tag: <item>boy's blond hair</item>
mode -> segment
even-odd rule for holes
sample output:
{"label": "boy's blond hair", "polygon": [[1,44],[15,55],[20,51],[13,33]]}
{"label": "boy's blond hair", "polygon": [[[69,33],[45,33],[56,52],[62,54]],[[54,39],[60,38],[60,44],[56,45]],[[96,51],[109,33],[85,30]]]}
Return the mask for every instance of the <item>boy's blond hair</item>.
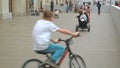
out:
{"label": "boy's blond hair", "polygon": [[48,18],[53,17],[53,12],[49,11],[50,10],[45,10],[43,13],[43,18]]}

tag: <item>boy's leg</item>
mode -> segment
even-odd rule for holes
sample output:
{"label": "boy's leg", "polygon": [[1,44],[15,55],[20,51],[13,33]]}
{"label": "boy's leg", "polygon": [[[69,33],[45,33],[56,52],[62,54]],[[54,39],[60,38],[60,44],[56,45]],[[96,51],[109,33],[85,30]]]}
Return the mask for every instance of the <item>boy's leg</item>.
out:
{"label": "boy's leg", "polygon": [[63,54],[65,50],[66,49],[62,46],[57,44],[52,44],[54,43],[48,45],[50,46],[45,50],[44,51],[44,52],[51,53],[52,53],[52,57],[51,55],[50,60],[52,60],[55,64],[56,62]]}

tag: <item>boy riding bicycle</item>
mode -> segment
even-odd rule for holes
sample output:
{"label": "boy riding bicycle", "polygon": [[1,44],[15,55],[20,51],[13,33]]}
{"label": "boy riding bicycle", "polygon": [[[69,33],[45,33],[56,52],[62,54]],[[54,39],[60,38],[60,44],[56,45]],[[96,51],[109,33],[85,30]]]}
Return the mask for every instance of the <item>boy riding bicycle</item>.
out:
{"label": "boy riding bicycle", "polygon": [[53,15],[54,14],[50,11],[46,10],[43,12],[43,16],[42,20],[38,20],[34,26],[32,35],[33,37],[33,47],[34,51],[40,53],[38,52],[42,53],[40,52],[45,53],[50,53],[52,54],[48,61],[46,63],[50,64],[51,65],[56,68],[58,68],[55,64],[57,61],[61,56],[64,52],[65,49],[66,48],[58,44],[54,44],[60,41],[51,38],[51,35],[52,33],[57,31],[58,32],[65,34],[70,35],[74,37],[77,37],[79,34],[79,32],[75,32],[75,33],[65,29],[63,29],[59,27],[52,22],[54,18]]}

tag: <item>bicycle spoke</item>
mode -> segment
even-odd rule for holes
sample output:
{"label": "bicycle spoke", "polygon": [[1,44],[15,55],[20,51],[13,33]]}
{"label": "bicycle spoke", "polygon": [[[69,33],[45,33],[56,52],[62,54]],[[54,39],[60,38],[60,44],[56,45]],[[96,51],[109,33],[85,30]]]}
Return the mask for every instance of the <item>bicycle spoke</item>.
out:
{"label": "bicycle spoke", "polygon": [[76,59],[73,59],[72,63],[73,67],[74,68],[80,68],[80,66],[77,60],[76,62]]}
{"label": "bicycle spoke", "polygon": [[75,65],[73,61],[72,64],[73,68],[75,68]]}

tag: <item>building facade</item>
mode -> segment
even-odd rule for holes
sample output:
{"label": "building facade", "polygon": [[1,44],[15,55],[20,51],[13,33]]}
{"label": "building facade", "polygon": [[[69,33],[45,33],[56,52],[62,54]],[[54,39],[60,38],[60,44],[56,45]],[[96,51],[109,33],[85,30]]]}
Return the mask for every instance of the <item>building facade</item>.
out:
{"label": "building facade", "polygon": [[[50,3],[51,0],[0,0],[0,20],[5,19],[14,18],[12,17],[21,16],[30,15],[31,11],[31,10],[35,10],[37,8],[43,7],[44,9],[44,6],[48,5],[49,7]],[[69,0],[52,0],[54,1],[54,5],[66,4],[64,3],[67,1],[71,1]],[[112,3],[110,4],[114,4],[115,0],[101,0],[104,1],[108,1]],[[90,0],[91,2],[96,1],[98,0]],[[79,0],[71,0],[75,2]]]}
{"label": "building facade", "polygon": [[[20,16],[29,15],[32,8],[34,10],[36,8],[40,8],[41,6],[44,7],[44,5],[50,5],[50,1],[52,0],[0,0],[0,5],[1,3],[0,8],[0,20],[5,19],[14,18],[12,17]],[[65,3],[65,0],[53,0],[55,5],[63,3]]]}

